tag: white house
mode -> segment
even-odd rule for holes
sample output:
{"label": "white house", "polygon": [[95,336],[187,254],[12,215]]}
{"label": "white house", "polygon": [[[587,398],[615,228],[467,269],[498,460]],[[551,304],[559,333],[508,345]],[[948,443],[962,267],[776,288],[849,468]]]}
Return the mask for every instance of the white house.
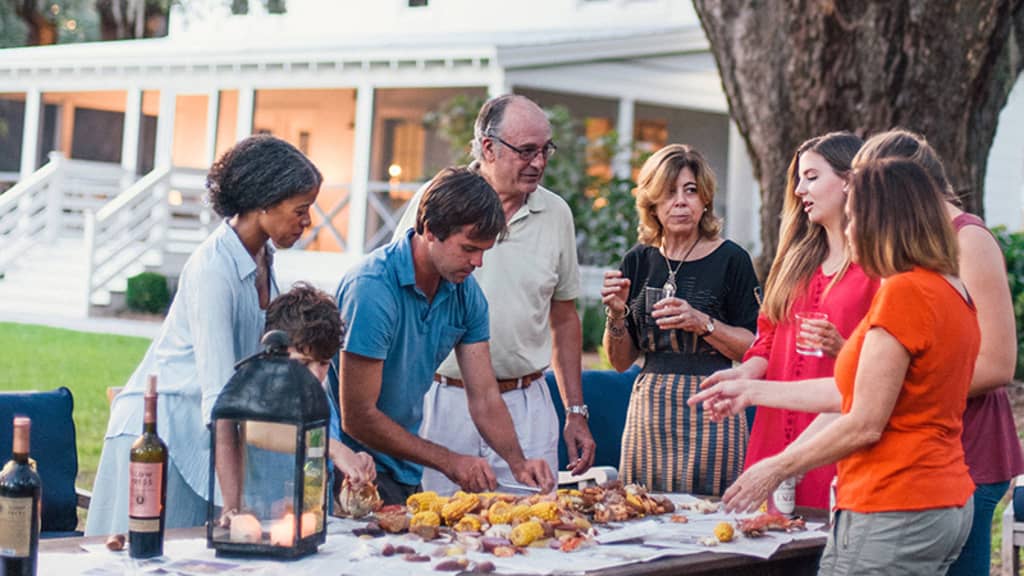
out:
{"label": "white house", "polygon": [[[245,135],[267,131],[288,140],[308,154],[326,176],[313,229],[303,241],[305,252],[281,253],[278,267],[285,278],[307,277],[331,287],[350,262],[387,239],[411,189],[451,160],[448,145],[422,123],[423,116],[456,94],[493,95],[512,91],[530,96],[543,105],[565,104],[593,136],[616,129],[624,142],[655,148],[669,142],[687,142],[704,151],[720,179],[719,203],[729,237],[758,252],[758,194],[743,143],[729,117],[714,63],[690,2],[677,0],[386,0],[290,0],[287,15],[264,15],[255,1],[248,16],[231,16],[217,3],[172,14],[169,36],[157,39],[0,50],[0,115],[8,127],[0,136],[0,187],[18,182],[0,197],[0,312],[11,308],[86,313],[90,304],[105,303],[127,275],[148,265],[172,272],[211,227],[211,213],[201,201],[204,172],[213,159]],[[1024,170],[1024,80],[1007,105],[989,164],[987,207],[990,222],[1020,228]],[[620,158],[614,169],[629,170]]]}

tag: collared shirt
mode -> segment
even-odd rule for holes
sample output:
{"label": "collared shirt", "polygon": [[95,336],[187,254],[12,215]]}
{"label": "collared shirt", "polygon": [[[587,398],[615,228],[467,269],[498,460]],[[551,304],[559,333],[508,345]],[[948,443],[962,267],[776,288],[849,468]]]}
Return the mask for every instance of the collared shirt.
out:
{"label": "collared shirt", "polygon": [[[123,389],[113,401],[106,438],[127,434],[138,435],[142,432],[143,400],[148,373],[158,374],[158,432],[168,446],[171,461],[195,492],[204,498],[207,494],[210,438],[207,426],[214,403],[222,388],[233,374],[235,362],[258,351],[265,321],[265,311],[261,309],[256,284],[257,265],[233,229],[225,221],[191,254],[182,271],[176,295],[159,334]],[[271,299],[279,292],[270,266]],[[266,253],[273,254],[273,245],[268,241]]]}
{"label": "collared shirt", "polygon": [[[552,300],[574,300],[580,296],[580,282],[574,225],[571,210],[563,199],[545,188],[538,187],[508,222],[508,236],[484,254],[483,266],[473,273],[489,302],[502,304],[489,307],[490,323],[494,328],[490,344],[492,363],[498,379],[516,378],[545,369],[550,365],[552,352],[550,313]],[[397,227],[403,232],[414,225],[419,202],[425,189],[425,184],[411,201]],[[451,354],[437,371],[448,378],[462,378],[454,354]]]}
{"label": "collared shirt", "polygon": [[[413,435],[417,435],[422,418],[422,399],[431,384],[433,374],[441,362],[457,345],[487,341],[489,336],[486,299],[472,276],[457,285],[442,279],[432,302],[416,285],[410,232],[388,245],[374,251],[342,277],[336,296],[347,328],[342,350],[362,356],[384,361],[380,394],[376,407]],[[420,481],[422,466],[411,462],[401,461],[381,452],[368,449],[344,433],[343,441],[355,450],[366,450],[372,454],[377,464],[401,483],[415,485]],[[336,371],[331,370],[332,385],[337,385]]]}

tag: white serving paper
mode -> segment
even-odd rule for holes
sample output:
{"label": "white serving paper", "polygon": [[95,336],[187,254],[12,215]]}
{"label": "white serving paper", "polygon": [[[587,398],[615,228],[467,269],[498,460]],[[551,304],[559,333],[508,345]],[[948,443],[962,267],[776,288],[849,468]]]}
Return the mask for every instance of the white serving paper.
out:
{"label": "white serving paper", "polygon": [[[377,538],[355,537],[351,530],[365,526],[365,522],[332,518],[328,523],[328,537],[317,553],[295,561],[286,562],[261,558],[217,558],[214,550],[207,548],[205,538],[165,541],[165,557],[137,561],[128,557],[127,551],[111,552],[103,545],[82,546],[85,553],[45,553],[40,555],[39,573],[99,576],[129,574],[146,575],[151,574],[197,576],[214,573],[229,576],[295,576],[301,574],[325,574],[389,576],[437,575],[435,566],[447,558],[441,555],[453,545],[444,538],[426,543],[413,535],[389,535]],[[723,521],[733,522],[747,516],[722,513],[702,514],[690,511],[679,511],[689,519],[686,523],[670,522],[670,514],[616,525],[598,526],[597,542],[568,553],[544,547],[531,547],[510,558],[500,558],[480,552],[469,551],[464,554],[472,562],[491,561],[499,572],[532,575],[570,575],[668,557],[710,552],[736,553],[767,559],[784,543],[804,539],[824,539],[819,524],[808,524],[808,532],[784,533],[771,532],[763,538],[745,538],[737,532],[736,540],[710,547],[700,544],[700,539],[712,536],[715,525]],[[409,562],[401,555],[383,557],[381,551],[387,543],[407,546],[430,559],[426,562]],[[677,503],[694,501],[690,496],[672,496]]]}

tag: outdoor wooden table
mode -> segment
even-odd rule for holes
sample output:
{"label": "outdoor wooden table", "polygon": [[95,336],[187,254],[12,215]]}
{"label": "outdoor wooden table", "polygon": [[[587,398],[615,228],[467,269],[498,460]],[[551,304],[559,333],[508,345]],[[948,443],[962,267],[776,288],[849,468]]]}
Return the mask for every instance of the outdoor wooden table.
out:
{"label": "outdoor wooden table", "polygon": [[[821,538],[796,541],[784,545],[769,559],[761,559],[743,555],[706,552],[684,556],[677,556],[589,572],[593,576],[668,576],[672,575],[729,576],[761,576],[778,575],[809,576],[817,573],[818,562],[826,541],[826,535],[822,533]],[[103,544],[107,537],[73,538],[53,539],[40,541],[40,554],[78,552],[82,544]],[[166,539],[185,539],[206,538],[205,527],[168,530]],[[304,574],[302,568],[303,560],[299,559],[288,563],[295,568],[295,574]]]}

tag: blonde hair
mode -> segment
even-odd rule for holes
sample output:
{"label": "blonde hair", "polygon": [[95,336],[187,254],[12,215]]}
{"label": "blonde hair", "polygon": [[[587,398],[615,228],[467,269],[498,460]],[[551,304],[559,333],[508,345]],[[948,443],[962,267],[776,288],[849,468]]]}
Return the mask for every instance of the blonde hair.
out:
{"label": "blonde hair", "polygon": [[867,161],[859,164],[854,174],[848,204],[848,209],[854,221],[853,245],[857,261],[868,275],[885,278],[918,267],[949,275],[958,275],[958,245],[956,235],[945,209],[945,196],[938,186],[919,163],[906,159],[883,159]]}
{"label": "blonde hair", "polygon": [[715,238],[721,230],[721,221],[714,213],[714,199],[716,184],[714,173],[700,152],[686,144],[670,144],[655,152],[642,166],[635,191],[637,212],[639,216],[638,239],[640,243],[652,246],[660,246],[664,238],[664,229],[656,214],[657,206],[667,195],[671,194],[680,173],[684,168],[688,168],[693,172],[699,196],[705,205],[706,211],[701,214],[698,226],[698,235],[707,238]]}
{"label": "blonde hair", "polygon": [[[788,169],[780,238],[775,258],[768,274],[762,311],[769,320],[777,324],[783,322],[789,315],[793,302],[806,286],[811,278],[827,257],[829,248],[826,229],[821,225],[811,222],[795,192],[800,180],[799,167],[800,157],[807,152],[815,152],[823,158],[837,175],[844,178],[849,174],[852,160],[862,144],[861,138],[849,132],[844,131],[830,133],[806,141],[796,149]],[[849,266],[850,256],[844,243],[844,258],[839,270],[826,287],[825,294],[842,278]],[[844,213],[841,217],[841,225],[845,231],[846,218]]]}

